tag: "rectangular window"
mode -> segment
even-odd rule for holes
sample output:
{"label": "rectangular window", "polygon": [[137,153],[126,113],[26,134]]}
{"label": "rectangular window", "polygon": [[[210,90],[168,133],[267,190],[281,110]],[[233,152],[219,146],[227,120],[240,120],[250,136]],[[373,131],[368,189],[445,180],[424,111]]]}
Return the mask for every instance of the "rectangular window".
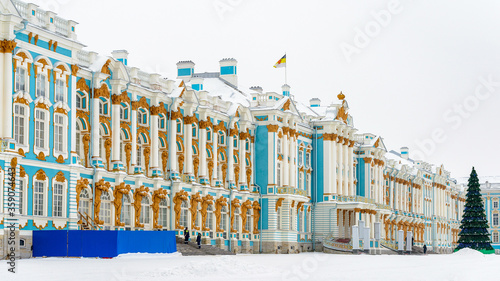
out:
{"label": "rectangular window", "polygon": [[497,201],[493,201],[493,208],[498,209],[499,202]]}
{"label": "rectangular window", "polygon": [[44,96],[42,97],[46,97],[46,84],[47,84],[46,80],[46,76],[43,74],[39,74],[37,75],[36,84],[37,88],[36,89],[36,93],[37,97]]}
{"label": "rectangular window", "polygon": [[63,153],[64,151],[63,137],[64,135],[64,117],[60,115],[55,115],[54,130],[54,144],[56,152]]}
{"label": "rectangular window", "polygon": [[63,207],[63,184],[59,183],[55,183],[53,189],[53,216],[56,217],[62,217],[63,215],[63,211],[62,213]]}
{"label": "rectangular window", "polygon": [[44,149],[45,147],[45,132],[46,112],[45,112],[41,110],[36,110],[35,117],[36,118],[35,125],[35,147],[39,149]]}
{"label": "rectangular window", "polygon": [[280,187],[281,185],[281,163],[277,163],[277,186]]}
{"label": "rectangular window", "polygon": [[19,179],[19,214],[23,215],[24,214],[23,210],[24,204],[23,206],[24,196],[24,181],[23,179]]}
{"label": "rectangular window", "polygon": [[26,121],[25,113],[25,109],[23,106],[19,105],[16,104],[14,110],[14,137],[18,145],[24,145],[26,144],[25,139],[25,119]]}
{"label": "rectangular window", "polygon": [[310,153],[306,153],[306,164],[309,168],[311,165],[311,159],[310,155],[311,157]]}
{"label": "rectangular window", "polygon": [[493,226],[498,226],[499,224],[499,215],[497,214],[493,214]]}
{"label": "rectangular window", "polygon": [[23,68],[18,68],[16,72],[15,79],[15,90],[18,91],[23,90],[21,91],[26,91],[26,70]]}
{"label": "rectangular window", "polygon": [[36,182],[34,183],[33,198],[34,205],[33,214],[35,216],[43,216],[44,212],[44,184],[43,182]]}
{"label": "rectangular window", "polygon": [[82,108],[81,104],[82,106],[82,99],[80,95],[78,93],[76,96],[76,106],[79,110],[80,109]]}
{"label": "rectangular window", "polygon": [[299,151],[298,158],[298,162],[299,166],[302,166],[303,164],[303,151]]}
{"label": "rectangular window", "polygon": [[65,94],[64,96],[65,84],[64,86],[65,82],[63,80],[59,79],[57,81],[56,79],[55,97],[55,101],[58,102],[58,101],[65,102]]}
{"label": "rectangular window", "polygon": [[499,234],[498,232],[494,232],[492,236],[492,242],[495,243],[499,243]]}

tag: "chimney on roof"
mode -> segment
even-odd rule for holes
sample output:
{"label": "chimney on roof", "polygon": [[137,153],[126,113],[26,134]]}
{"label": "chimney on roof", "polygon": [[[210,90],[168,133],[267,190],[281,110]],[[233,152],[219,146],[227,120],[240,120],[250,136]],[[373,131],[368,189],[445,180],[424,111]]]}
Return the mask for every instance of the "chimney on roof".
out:
{"label": "chimney on roof", "polygon": [[290,95],[290,88],[291,88],[288,84],[284,84],[282,87],[282,92],[283,96],[285,96],[289,97]]}
{"label": "chimney on roof", "polygon": [[320,107],[321,100],[318,98],[314,98],[310,99],[310,107]]}
{"label": "chimney on roof", "polygon": [[203,91],[203,86],[204,78],[202,77],[193,77],[191,80],[191,86],[193,90],[202,91]]}
{"label": "chimney on roof", "polygon": [[407,147],[401,147],[400,149],[401,153],[401,157],[408,160],[409,158],[409,148]]}
{"label": "chimney on roof", "polygon": [[111,53],[113,57],[113,58],[117,60],[117,61],[121,61],[125,66],[127,66],[128,60],[128,55],[129,53],[125,50],[115,50]]}
{"label": "chimney on roof", "polygon": [[252,90],[260,94],[263,92],[263,88],[259,86],[254,86],[250,87],[250,90]]}
{"label": "chimney on roof", "polygon": [[225,58],[219,61],[220,67],[220,78],[221,78],[233,85],[233,86],[238,87],[237,68],[237,60],[233,58]]}
{"label": "chimney on roof", "polygon": [[178,76],[177,74],[177,79],[182,79],[186,81],[189,81],[193,75],[195,63],[194,63],[191,61],[180,61],[176,64],[177,66],[177,70]]}

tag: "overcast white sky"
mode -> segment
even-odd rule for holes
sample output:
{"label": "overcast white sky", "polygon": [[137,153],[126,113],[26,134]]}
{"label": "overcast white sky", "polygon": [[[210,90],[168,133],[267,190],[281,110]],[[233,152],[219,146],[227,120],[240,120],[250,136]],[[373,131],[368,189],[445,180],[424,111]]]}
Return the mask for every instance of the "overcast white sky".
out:
{"label": "overcast white sky", "polygon": [[468,176],[473,165],[481,176],[500,174],[500,152],[497,147],[500,139],[500,36],[500,1],[363,1],[209,0],[127,1],[123,0],[32,0],[42,8],[56,11],[61,17],[79,22],[77,28],[78,40],[87,45],[89,49],[106,55],[116,48],[129,50],[129,65],[175,78],[176,62],[180,60],[191,60],[196,63],[195,72],[217,71],[220,58],[231,57],[237,58],[240,86],[261,85],[265,91],[279,91],[284,81],[283,69],[273,69],[273,65],[286,51],[288,68],[288,81],[297,100],[307,103],[311,97],[319,97],[324,105],[331,103],[341,89],[346,96],[358,131],[381,135],[389,149],[399,150],[400,146],[409,146],[411,156],[416,154],[434,164],[444,164],[454,177]]}

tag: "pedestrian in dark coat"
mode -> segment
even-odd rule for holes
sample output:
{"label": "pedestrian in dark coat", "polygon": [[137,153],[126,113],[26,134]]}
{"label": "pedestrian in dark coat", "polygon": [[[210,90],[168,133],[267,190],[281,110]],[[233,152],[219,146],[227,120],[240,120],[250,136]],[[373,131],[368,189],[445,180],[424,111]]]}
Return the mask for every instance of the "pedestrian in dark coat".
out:
{"label": "pedestrian in dark coat", "polygon": [[185,242],[183,243],[188,244],[189,238],[190,236],[188,228],[186,227],[184,231],[185,241]]}
{"label": "pedestrian in dark coat", "polygon": [[196,241],[198,245],[198,248],[201,249],[201,233],[198,233]]}
{"label": "pedestrian in dark coat", "polygon": [[425,244],[424,243],[423,249],[425,255],[427,251],[427,248]]}

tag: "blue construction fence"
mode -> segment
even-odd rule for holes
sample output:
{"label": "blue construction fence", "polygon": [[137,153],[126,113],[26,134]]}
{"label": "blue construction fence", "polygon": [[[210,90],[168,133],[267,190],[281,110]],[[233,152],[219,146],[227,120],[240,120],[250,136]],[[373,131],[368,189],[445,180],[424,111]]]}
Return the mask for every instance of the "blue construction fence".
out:
{"label": "blue construction fence", "polygon": [[140,231],[94,230],[40,230],[38,231],[33,231],[33,257],[95,257],[110,258],[126,253],[172,253],[177,251],[176,246],[175,231]]}

